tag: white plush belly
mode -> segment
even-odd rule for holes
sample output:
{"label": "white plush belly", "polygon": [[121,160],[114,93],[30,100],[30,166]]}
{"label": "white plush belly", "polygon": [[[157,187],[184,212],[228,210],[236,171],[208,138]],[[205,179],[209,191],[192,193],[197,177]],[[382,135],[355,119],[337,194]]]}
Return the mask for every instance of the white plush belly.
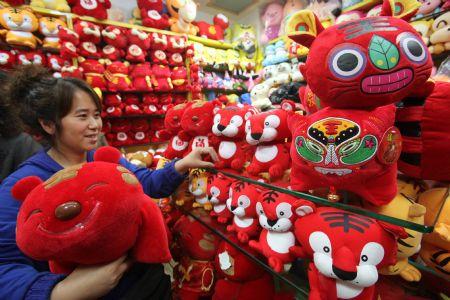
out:
{"label": "white plush belly", "polygon": [[215,205],[214,208],[213,206],[214,212],[219,213],[221,213],[226,208],[226,204],[217,204],[219,205]]}
{"label": "white plush belly", "polygon": [[196,196],[195,201],[198,203],[202,205],[203,205],[209,202],[208,199],[208,197],[206,196],[202,197],[198,197],[198,199]]}
{"label": "white plush belly", "polygon": [[239,218],[238,216],[234,216],[234,222],[237,226],[242,228],[246,228],[252,225],[254,221],[254,219],[252,218]]}
{"label": "white plush belly", "polygon": [[206,136],[197,136],[193,139],[192,148],[193,149],[194,149],[198,147],[209,147],[208,137]]}
{"label": "white plush belly", "polygon": [[182,141],[177,135],[173,137],[172,142],[172,148],[177,151],[181,151],[186,149],[188,145],[188,142],[186,142]]}
{"label": "white plush belly", "polygon": [[364,288],[363,287],[359,287],[347,282],[337,279],[336,282],[337,297],[340,299],[351,299],[357,296],[362,292]]}
{"label": "white plush belly", "polygon": [[258,146],[256,150],[255,155],[256,159],[260,162],[265,163],[269,162],[276,158],[278,154],[278,149],[276,145],[269,145],[265,146]]}
{"label": "white plush belly", "polygon": [[295,245],[295,237],[293,233],[291,232],[274,232],[268,231],[267,234],[267,242],[270,248],[274,251],[280,253],[287,253],[289,252],[289,248]]}
{"label": "white plush belly", "polygon": [[236,153],[237,147],[236,143],[227,141],[222,141],[219,146],[219,154],[221,158],[227,159],[231,158]]}

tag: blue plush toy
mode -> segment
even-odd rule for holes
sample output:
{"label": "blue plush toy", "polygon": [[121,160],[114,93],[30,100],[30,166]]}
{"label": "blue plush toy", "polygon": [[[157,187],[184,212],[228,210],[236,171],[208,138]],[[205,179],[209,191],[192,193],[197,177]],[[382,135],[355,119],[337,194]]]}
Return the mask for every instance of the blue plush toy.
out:
{"label": "blue plush toy", "polygon": [[262,63],[262,64],[264,67],[269,66],[275,64],[275,46],[274,44],[270,44],[266,46],[265,51],[265,57]]}
{"label": "blue plush toy", "polygon": [[287,62],[289,59],[289,55],[287,50],[286,49],[286,45],[284,41],[283,40],[279,40],[274,44],[275,50],[275,55],[274,60],[275,64],[278,64],[283,62]]}

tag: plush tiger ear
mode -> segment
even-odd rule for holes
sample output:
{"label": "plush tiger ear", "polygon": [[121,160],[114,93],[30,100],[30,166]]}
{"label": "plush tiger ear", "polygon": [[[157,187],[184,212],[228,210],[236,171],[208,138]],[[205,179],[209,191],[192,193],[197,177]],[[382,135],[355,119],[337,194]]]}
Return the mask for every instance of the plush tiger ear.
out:
{"label": "plush tiger ear", "polygon": [[418,1],[414,0],[384,0],[382,5],[381,16],[389,16],[398,18],[403,20],[407,22],[414,16],[421,5]]}
{"label": "plush tiger ear", "polygon": [[293,14],[290,18],[285,27],[285,31],[288,37],[297,43],[309,48],[315,39],[324,29],[320,21],[316,15],[312,11],[308,10],[301,10]]}
{"label": "plush tiger ear", "polygon": [[378,220],[377,219],[377,223],[385,230],[393,235],[397,238],[404,239],[408,237],[408,235],[404,228],[399,226],[395,225],[385,222]]}
{"label": "plush tiger ear", "polygon": [[21,202],[25,200],[29,193],[36,187],[43,182],[39,177],[35,176],[30,176],[24,178],[20,180],[15,184],[11,190],[11,193],[15,199]]}

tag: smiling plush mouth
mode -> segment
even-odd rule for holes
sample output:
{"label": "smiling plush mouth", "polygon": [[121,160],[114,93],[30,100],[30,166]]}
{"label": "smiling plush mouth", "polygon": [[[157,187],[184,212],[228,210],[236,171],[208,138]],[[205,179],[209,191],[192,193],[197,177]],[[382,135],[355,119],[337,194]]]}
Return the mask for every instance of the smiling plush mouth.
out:
{"label": "smiling plush mouth", "polygon": [[413,72],[410,68],[405,68],[398,71],[391,73],[387,74],[375,75],[369,76],[363,79],[361,83],[361,88],[363,92],[370,94],[375,94],[390,93],[401,89],[405,87],[411,83],[413,79]]}
{"label": "smiling plush mouth", "polygon": [[325,175],[334,175],[343,176],[352,173],[352,170],[350,169],[337,169],[318,167],[313,168],[318,172]]}
{"label": "smiling plush mouth", "polygon": [[172,5],[173,6],[171,6],[174,11],[178,14],[179,10],[179,8],[177,8]]}

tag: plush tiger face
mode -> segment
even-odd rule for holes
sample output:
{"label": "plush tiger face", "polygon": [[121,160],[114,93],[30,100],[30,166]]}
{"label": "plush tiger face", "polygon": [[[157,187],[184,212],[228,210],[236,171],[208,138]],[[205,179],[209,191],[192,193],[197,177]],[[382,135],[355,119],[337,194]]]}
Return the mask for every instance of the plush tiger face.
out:
{"label": "plush tiger face", "polygon": [[30,8],[21,8],[9,7],[5,7],[0,10],[0,24],[5,28],[9,30],[16,31],[33,32],[37,30],[39,25],[38,20]]}
{"label": "plush tiger face", "polygon": [[43,17],[39,19],[39,32],[45,36],[50,37],[57,37],[60,29],[62,27],[67,27],[66,23],[62,20],[58,18],[50,17]]}

